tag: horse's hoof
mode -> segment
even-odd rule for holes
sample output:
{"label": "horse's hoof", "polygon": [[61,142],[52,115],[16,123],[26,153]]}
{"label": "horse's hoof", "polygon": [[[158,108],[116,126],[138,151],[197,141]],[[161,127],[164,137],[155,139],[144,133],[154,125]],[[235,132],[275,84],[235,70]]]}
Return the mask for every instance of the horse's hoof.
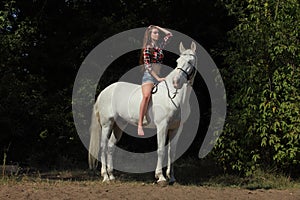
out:
{"label": "horse's hoof", "polygon": [[110,181],[115,181],[115,177],[112,175],[110,175],[109,178]]}
{"label": "horse's hoof", "polygon": [[169,178],[169,185],[174,185],[176,183],[176,179],[175,178],[171,178],[170,180]]}
{"label": "horse's hoof", "polygon": [[164,187],[168,186],[168,182],[166,181],[157,181],[157,183],[159,186]]}
{"label": "horse's hoof", "polygon": [[169,183],[168,184],[172,186],[177,184],[176,181],[169,181]]}
{"label": "horse's hoof", "polygon": [[103,177],[102,183],[109,183],[110,181],[111,180],[107,177],[105,177],[104,179]]}
{"label": "horse's hoof", "polygon": [[117,182],[116,181],[115,177],[114,179],[110,179],[109,182],[113,183]]}

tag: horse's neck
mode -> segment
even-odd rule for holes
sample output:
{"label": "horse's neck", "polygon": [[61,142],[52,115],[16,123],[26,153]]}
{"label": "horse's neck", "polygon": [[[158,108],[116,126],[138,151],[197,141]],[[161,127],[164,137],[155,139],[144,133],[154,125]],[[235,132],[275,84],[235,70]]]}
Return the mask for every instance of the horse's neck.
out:
{"label": "horse's neck", "polygon": [[174,77],[176,74],[176,70],[175,69],[173,70],[167,75],[166,80],[168,82],[172,83],[172,81]]}

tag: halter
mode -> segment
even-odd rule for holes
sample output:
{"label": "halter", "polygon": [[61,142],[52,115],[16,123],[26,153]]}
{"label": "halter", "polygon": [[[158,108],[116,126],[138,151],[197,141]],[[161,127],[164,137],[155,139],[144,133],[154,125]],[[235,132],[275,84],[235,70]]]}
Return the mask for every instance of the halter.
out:
{"label": "halter", "polygon": [[[192,66],[192,70],[189,74],[188,72],[181,68],[176,68],[180,70],[186,75],[187,81],[190,81],[194,75],[196,71],[196,67],[195,67],[197,64],[197,57],[195,55],[191,54],[188,55],[194,56],[196,61],[195,64],[196,65],[192,65],[189,61],[188,64]],[[169,97],[176,108],[178,108],[178,106],[174,103],[173,99],[176,97],[177,93],[177,88],[175,91],[172,97],[170,94],[170,91],[166,81],[164,81],[167,88],[168,93],[168,97]],[[190,85],[192,85],[191,83]]]}
{"label": "halter", "polygon": [[191,73],[189,75],[184,69],[180,68],[176,68],[182,71],[183,73],[184,71],[184,75],[185,74],[188,81],[190,81],[192,77],[193,76],[195,71],[195,67],[193,66]]}
{"label": "halter", "polygon": [[[189,73],[187,73],[184,69],[180,68],[176,68],[182,71],[186,76],[187,81],[190,81],[196,71],[195,68],[196,68],[194,64],[193,66],[189,61],[188,64],[192,66],[192,71]],[[197,57],[196,56],[192,54],[187,54],[194,57],[195,57],[196,63],[197,66]]]}

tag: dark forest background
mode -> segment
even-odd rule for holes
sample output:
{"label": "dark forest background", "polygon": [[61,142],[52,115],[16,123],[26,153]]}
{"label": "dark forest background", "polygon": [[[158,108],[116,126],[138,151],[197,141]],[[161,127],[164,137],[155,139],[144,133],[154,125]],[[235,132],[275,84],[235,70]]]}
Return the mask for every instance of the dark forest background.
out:
{"label": "dark forest background", "polygon": [[[229,0],[196,0],[192,1],[174,0],[142,0],[127,1],[123,0],[110,1],[104,0],[40,0],[24,1],[1,0],[0,5],[0,116],[0,158],[3,162],[42,169],[62,169],[87,168],[87,153],[78,136],[74,125],[72,113],[72,89],[78,69],[89,52],[104,40],[120,32],[136,28],[147,27],[151,24],[172,29],[190,36],[204,47],[212,57],[220,70],[226,87],[228,106],[224,130],[213,151],[206,157],[228,173],[240,173],[248,175],[259,169],[274,169],[292,175],[299,175],[300,163],[300,93],[300,54],[299,50],[300,14],[300,3],[295,0],[280,1],[270,0],[235,1]],[[195,93],[200,97],[201,120],[196,138],[184,156],[198,159],[197,154],[210,119],[209,107],[210,103],[208,92],[201,76],[197,75],[194,87]],[[134,52],[128,56],[121,57],[108,68],[107,74],[99,83],[99,92],[105,86],[118,80],[123,72],[138,64],[139,52]],[[155,140],[143,141],[125,135],[119,143],[129,149],[134,145],[136,151],[144,148],[155,149]],[[175,59],[170,55],[170,61],[170,66]]]}

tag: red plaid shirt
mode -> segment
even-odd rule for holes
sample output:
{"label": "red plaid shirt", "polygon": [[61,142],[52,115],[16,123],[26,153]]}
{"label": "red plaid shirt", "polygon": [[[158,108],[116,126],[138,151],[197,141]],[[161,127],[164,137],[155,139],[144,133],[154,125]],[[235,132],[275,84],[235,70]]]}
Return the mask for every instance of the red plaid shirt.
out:
{"label": "red plaid shirt", "polygon": [[162,63],[164,56],[162,49],[163,49],[168,42],[169,40],[172,36],[170,33],[166,35],[161,42],[158,47],[151,48],[150,46],[147,46],[143,51],[144,65],[145,69],[149,71],[150,72],[152,71],[152,67],[151,63]]}

